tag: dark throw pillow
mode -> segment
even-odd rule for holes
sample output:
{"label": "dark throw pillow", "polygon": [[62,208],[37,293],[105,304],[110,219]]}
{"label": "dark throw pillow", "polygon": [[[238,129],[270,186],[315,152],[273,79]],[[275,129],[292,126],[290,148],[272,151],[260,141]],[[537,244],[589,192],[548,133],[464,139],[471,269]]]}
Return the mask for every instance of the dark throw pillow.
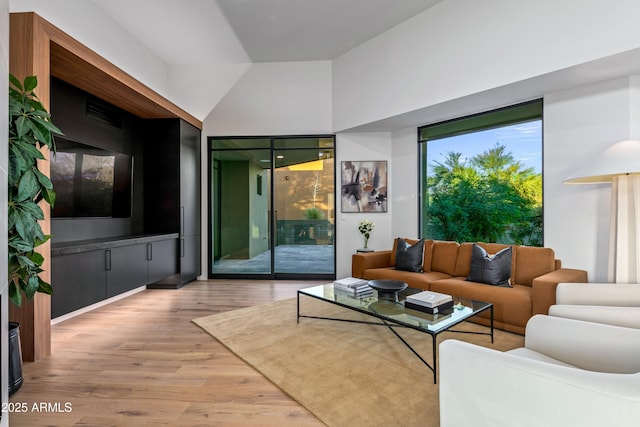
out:
{"label": "dark throw pillow", "polygon": [[424,239],[420,239],[417,243],[411,245],[405,240],[401,238],[398,238],[396,253],[395,269],[413,272],[421,272],[423,269],[424,243]]}
{"label": "dark throw pillow", "polygon": [[509,280],[511,275],[512,251],[512,247],[505,248],[493,255],[488,254],[481,246],[474,244],[472,250],[472,254],[470,270],[467,280],[492,285],[511,287]]}

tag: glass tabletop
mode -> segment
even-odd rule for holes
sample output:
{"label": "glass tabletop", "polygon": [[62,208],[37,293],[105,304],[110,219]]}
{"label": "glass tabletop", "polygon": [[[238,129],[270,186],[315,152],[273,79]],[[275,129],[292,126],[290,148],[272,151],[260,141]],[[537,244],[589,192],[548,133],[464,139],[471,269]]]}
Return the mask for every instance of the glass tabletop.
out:
{"label": "glass tabletop", "polygon": [[349,308],[416,329],[420,329],[433,334],[441,332],[492,306],[492,304],[453,296],[454,307],[436,314],[432,314],[404,307],[405,297],[424,291],[420,289],[408,288],[397,293],[397,299],[379,298],[377,290],[357,296],[352,292],[334,289],[333,283],[300,289],[298,293],[319,299]]}

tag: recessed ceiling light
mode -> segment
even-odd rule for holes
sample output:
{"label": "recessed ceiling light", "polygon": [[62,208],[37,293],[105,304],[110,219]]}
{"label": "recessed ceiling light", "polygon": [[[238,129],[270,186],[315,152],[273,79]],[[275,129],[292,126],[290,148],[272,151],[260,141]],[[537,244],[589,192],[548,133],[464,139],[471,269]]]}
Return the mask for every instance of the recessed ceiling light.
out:
{"label": "recessed ceiling light", "polygon": [[276,157],[279,159],[283,159],[285,157],[282,155],[277,155]]}

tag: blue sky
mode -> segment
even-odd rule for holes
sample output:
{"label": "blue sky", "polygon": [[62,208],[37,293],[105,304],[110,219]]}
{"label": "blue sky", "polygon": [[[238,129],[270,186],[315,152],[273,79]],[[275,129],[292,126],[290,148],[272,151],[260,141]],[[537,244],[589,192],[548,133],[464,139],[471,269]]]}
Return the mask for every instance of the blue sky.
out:
{"label": "blue sky", "polygon": [[468,159],[493,147],[497,144],[504,145],[514,158],[522,163],[525,167],[532,167],[536,173],[542,173],[542,120],[537,120],[484,131],[430,141],[427,144],[428,175],[432,173],[432,167],[435,161],[442,162],[446,153],[452,151],[462,153],[462,159]]}

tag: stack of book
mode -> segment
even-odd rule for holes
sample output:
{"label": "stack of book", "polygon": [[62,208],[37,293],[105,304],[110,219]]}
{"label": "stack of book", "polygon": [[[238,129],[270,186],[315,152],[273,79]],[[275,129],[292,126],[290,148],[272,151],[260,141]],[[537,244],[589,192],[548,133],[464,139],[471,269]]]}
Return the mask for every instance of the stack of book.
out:
{"label": "stack of book", "polygon": [[354,296],[363,296],[373,294],[374,290],[368,285],[368,281],[363,279],[351,277],[340,279],[334,281],[334,289],[335,291],[347,293]]}
{"label": "stack of book", "polygon": [[405,301],[405,307],[408,308],[425,312],[432,314],[440,313],[443,310],[453,307],[453,300],[450,295],[429,291],[424,291],[419,293],[408,296]]}

